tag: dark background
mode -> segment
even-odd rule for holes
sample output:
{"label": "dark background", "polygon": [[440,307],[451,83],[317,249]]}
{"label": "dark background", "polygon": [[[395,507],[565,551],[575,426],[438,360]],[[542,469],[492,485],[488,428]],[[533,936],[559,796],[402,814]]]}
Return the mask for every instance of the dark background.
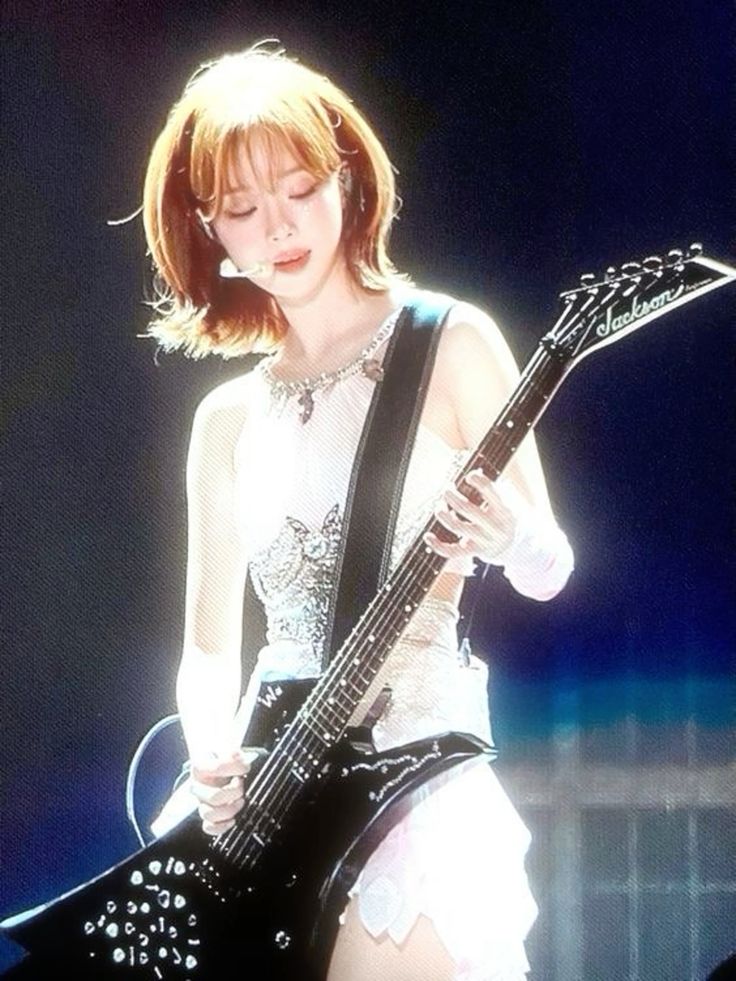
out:
{"label": "dark background", "polygon": [[[108,226],[138,208],[147,153],[188,76],[201,62],[269,36],[343,86],[377,127],[397,168],[404,205],[393,238],[394,257],[418,282],[472,299],[496,315],[521,363],[554,317],[557,291],[575,285],[578,274],[702,240],[709,255],[733,262],[733,7],[717,0],[496,2],[323,4],[210,2],[5,2],[2,8],[3,377],[5,509],[3,518],[2,915],[50,898],[132,851],[135,841],[123,814],[123,776],[138,739],[155,719],[171,710],[182,626],[185,539],[183,474],[190,419],[201,395],[243,365],[163,356],[157,365],[152,343],[135,337],[145,330],[150,273],[140,222]],[[577,568],[565,592],[549,605],[523,599],[494,577],[478,618],[478,646],[491,656],[495,734],[506,760],[531,760],[544,746],[566,691],[586,692],[587,707],[574,724],[614,727],[633,705],[641,726],[687,722],[727,738],[734,633],[732,520],[733,454],[732,287],[681,308],[588,361],[572,375],[539,426],[539,441],[556,510],[575,547]]]}

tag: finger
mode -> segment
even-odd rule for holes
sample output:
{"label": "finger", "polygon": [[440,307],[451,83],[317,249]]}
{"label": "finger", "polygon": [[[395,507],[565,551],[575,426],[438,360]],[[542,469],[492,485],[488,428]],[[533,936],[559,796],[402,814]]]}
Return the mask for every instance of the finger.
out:
{"label": "finger", "polygon": [[198,800],[204,804],[217,807],[224,804],[228,804],[244,797],[244,786],[242,777],[232,777],[225,785],[218,786],[192,781],[191,791]]}
{"label": "finger", "polygon": [[243,747],[238,750],[240,757],[248,766],[252,766],[255,761],[267,755],[268,751],[262,747]]}
{"label": "finger", "polygon": [[431,532],[427,532],[424,536],[424,541],[431,549],[444,558],[449,558],[462,557],[473,553],[473,546],[467,539],[462,538],[455,542],[444,542]]}
{"label": "finger", "polygon": [[480,471],[473,471],[468,476],[469,483],[481,493],[491,509],[510,515],[516,514],[525,507],[523,496],[510,479],[502,476],[493,481]]}
{"label": "finger", "polygon": [[482,491],[493,491],[495,482],[488,477],[481,469],[476,469],[469,472],[464,479],[471,485]]}
{"label": "finger", "polygon": [[468,527],[468,523],[467,519],[458,517],[453,511],[448,511],[443,508],[437,508],[434,514],[435,518],[443,527],[459,536],[464,535]]}
{"label": "finger", "polygon": [[450,489],[445,494],[445,499],[447,503],[459,516],[468,520],[472,520],[478,517],[483,511],[483,501],[479,504],[474,502],[461,493],[454,489]]}
{"label": "finger", "polygon": [[481,471],[473,471],[467,475],[466,480],[469,485],[476,490],[486,504],[487,508],[492,509],[502,508],[507,511],[509,510],[509,505],[506,493],[500,478],[494,482]]}
{"label": "finger", "polygon": [[211,756],[192,762],[192,774],[199,782],[221,785],[223,781],[235,776],[244,776],[252,764],[252,758],[246,757],[241,749],[233,752],[230,756],[222,757]]}
{"label": "finger", "polygon": [[203,820],[202,824],[202,828],[205,833],[212,836],[217,836],[233,827],[236,822],[232,819],[221,822],[212,822]]}
{"label": "finger", "polygon": [[471,532],[475,534],[477,528],[470,518],[461,518],[453,512],[440,508],[435,513],[435,518],[442,526],[456,535],[460,538],[466,536]]}
{"label": "finger", "polygon": [[[496,518],[491,524],[487,518],[480,520],[458,517],[453,513],[439,509],[435,514],[435,518],[442,526],[457,536],[458,542],[446,543],[436,535],[428,542],[435,551],[447,558],[468,555],[482,556],[487,552],[491,554],[500,551],[508,536],[496,526]],[[451,551],[446,550],[446,545],[458,546]],[[473,518],[478,518],[477,511]]]}
{"label": "finger", "polygon": [[230,820],[242,809],[244,802],[242,798],[229,804],[216,807],[211,807],[205,804],[200,804],[198,808],[198,812],[202,820],[212,824]]}

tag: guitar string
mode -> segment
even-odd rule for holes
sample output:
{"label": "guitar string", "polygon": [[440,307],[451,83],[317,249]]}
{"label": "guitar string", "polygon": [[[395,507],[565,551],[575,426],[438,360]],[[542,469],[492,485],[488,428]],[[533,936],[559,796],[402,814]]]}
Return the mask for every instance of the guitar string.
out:
{"label": "guitar string", "polygon": [[[334,702],[335,696],[341,694],[339,687],[331,691],[328,691],[328,684],[319,686],[326,689],[321,691],[316,698],[317,704],[311,708],[307,719],[300,714],[305,711],[306,703],[300,710],[299,722],[303,728],[306,728],[306,733],[302,734],[299,731],[299,727],[295,726],[292,734],[293,738],[292,741],[296,746],[297,750],[305,751],[309,754],[313,750],[321,750],[323,753],[329,744],[326,745],[324,739],[314,732],[309,723],[312,719],[317,711],[322,712],[324,711],[327,716],[326,729],[328,730],[337,724],[344,725],[345,720],[341,721],[339,717],[331,719],[329,717],[329,711],[326,706],[330,704],[328,699]],[[594,304],[594,308],[593,312],[584,310],[585,304],[583,306],[583,310],[589,319],[593,316],[597,315],[602,306],[607,305],[614,295],[617,290],[618,284],[613,287],[605,298],[597,304]],[[459,484],[463,477],[470,469],[474,467],[479,457],[483,457],[482,448],[482,443],[467,468],[458,476],[456,483]],[[521,396],[522,385],[520,381],[517,391],[515,401],[503,412],[508,413],[510,409],[522,401]],[[294,763],[291,759],[288,753],[286,753],[286,770],[283,775],[288,781],[289,771],[291,771]],[[531,370],[536,353],[525,370],[524,375],[529,376],[529,380],[533,379],[535,373]],[[563,319],[567,319],[567,315],[571,312],[571,304],[566,311],[564,311],[562,316],[555,328],[559,330]],[[294,784],[291,780],[291,785],[293,793],[288,794],[289,798],[299,793],[299,786]],[[373,679],[366,679],[361,677],[359,672],[357,680],[369,686]],[[268,813],[268,807],[262,809],[261,814],[265,811],[264,816],[268,821],[272,816]],[[274,787],[274,783],[265,787],[265,793],[268,794],[269,790],[273,791]],[[274,802],[277,807],[280,803],[279,796],[277,796]],[[576,310],[573,320],[579,320],[578,312]],[[443,561],[435,574],[439,574],[444,563]],[[357,703],[353,699],[352,709],[353,711]],[[320,704],[319,701],[320,696],[326,704]],[[375,676],[381,665],[379,665],[373,675]],[[503,448],[503,439],[498,449]],[[348,698],[348,707],[351,706],[350,698]],[[540,367],[540,369],[544,369],[544,361]],[[595,297],[589,294],[589,300]],[[377,609],[380,617],[380,605]],[[652,284],[650,283],[646,289],[646,292]],[[544,408],[542,404],[539,415]],[[565,328],[569,331],[569,323]],[[536,372],[541,375],[543,370]],[[352,652],[348,651],[349,655],[352,657]],[[278,784],[276,784],[276,790],[279,790]],[[490,436],[493,434],[493,430],[488,435]],[[310,742],[315,745],[310,747]],[[345,710],[342,706],[343,715]],[[288,737],[285,743],[288,744]],[[279,775],[277,770],[276,776]],[[529,386],[534,388],[534,385]],[[531,426],[526,427],[531,429]],[[339,701],[338,708],[340,708]],[[408,584],[411,586],[411,582]],[[322,680],[326,681],[326,678]]]}
{"label": "guitar string", "polygon": [[[323,680],[319,697],[313,697],[311,707],[323,717],[321,721],[328,728],[335,723],[335,719],[330,717],[331,713],[328,705],[327,698],[341,695],[340,688],[334,686],[334,680],[326,676]],[[371,628],[375,634],[376,629],[381,630],[386,616],[386,611],[380,607],[374,609],[374,618],[372,622],[361,619],[360,624],[364,631]],[[347,651],[345,657],[336,659],[334,671],[342,669],[346,660],[354,658],[353,644]],[[288,739],[278,747],[283,753],[288,758],[293,747]],[[307,715],[308,719],[312,718],[310,707],[306,706],[301,709],[302,715],[300,721],[304,722],[303,716]],[[258,785],[254,784],[251,789],[251,799],[257,803],[257,797]],[[302,733],[298,733],[292,743],[301,744],[303,740]],[[478,453],[475,461],[471,461],[472,465],[467,467],[464,472],[465,474],[476,464]],[[358,674],[357,681],[365,683],[368,679]],[[317,738],[324,748],[325,741],[317,733]],[[399,588],[402,584],[401,578],[397,576],[397,584]],[[286,765],[290,767],[292,761],[289,759]],[[406,599],[402,592],[401,601]],[[507,448],[503,446],[499,448],[503,451]],[[310,752],[314,747],[310,744],[309,748]]]}
{"label": "guitar string", "polygon": [[[287,755],[281,762],[281,771],[276,775],[280,778],[265,790],[271,795],[265,806],[259,807],[255,815],[255,824],[241,840],[233,842],[227,850],[228,857],[237,862],[241,860],[242,852],[250,846],[253,831],[260,836],[264,819],[270,824],[278,824],[280,819],[299,794],[303,785],[292,776],[294,764]],[[323,753],[330,747],[312,731],[308,731],[294,740],[302,751]],[[366,679],[363,672],[355,672],[353,686],[357,687],[357,683],[370,684],[372,678]],[[397,605],[409,597],[405,588],[403,593],[396,592],[395,597]],[[381,644],[391,637],[381,638]],[[252,806],[259,805],[257,799]],[[336,679],[329,679],[333,685]],[[328,694],[326,685],[324,694]],[[404,585],[411,587],[411,582]],[[380,627],[374,628],[380,631]]]}
{"label": "guitar string", "polygon": [[[421,577],[428,572],[433,572],[431,558],[435,555],[440,569],[444,562],[439,555],[424,552],[415,576],[403,579],[397,575],[396,583],[390,593],[384,592],[385,600],[375,609],[367,611],[373,614],[373,618],[367,617],[361,619],[356,627],[361,627],[348,640],[344,653],[337,658],[330,667],[332,677],[324,676],[321,697],[327,697],[335,691],[335,682],[340,680],[338,676],[345,663],[355,656],[356,642],[359,638],[354,635],[368,630],[377,635],[383,634],[386,622],[393,622],[393,613],[385,610],[386,606],[395,606],[397,611],[403,606]],[[277,820],[274,815],[274,809],[283,813],[284,799],[284,791],[289,799],[299,792],[300,786],[292,779],[288,779],[293,764],[287,763],[288,772],[278,775],[287,777],[286,786],[283,781],[265,789],[271,792],[271,799],[265,809],[267,812],[266,819],[270,821]],[[306,736],[294,740],[304,748],[325,750],[325,742],[308,730]],[[367,679],[364,670],[353,672],[353,688],[358,684],[369,685],[378,669]],[[390,636],[384,636],[374,648],[381,647],[384,642],[393,640]],[[232,856],[237,860],[242,852],[242,847]]]}
{"label": "guitar string", "polygon": [[[528,383],[526,389],[538,388],[539,376],[543,375],[545,366],[549,367],[551,361],[546,351],[538,349],[524,372],[524,376]],[[325,742],[307,724],[307,733],[300,733],[297,728],[291,743],[295,743],[297,748],[309,753],[313,750],[326,750]],[[456,483],[460,482],[467,473],[477,465],[479,459],[485,458],[488,464],[489,456],[487,444],[489,438],[499,438],[500,434],[494,430],[497,423],[493,428],[473,456],[467,465],[458,477]],[[329,698],[339,692],[339,688],[330,690],[326,679],[322,679],[326,683],[321,685],[317,703],[310,711],[309,719],[313,718],[311,713],[317,709],[321,711],[326,710],[326,705],[319,703],[320,696],[325,703],[325,696]],[[266,794],[270,789],[272,793],[271,807],[277,806],[283,811],[283,799],[282,788],[275,780],[270,787],[265,788]],[[286,765],[286,771],[281,774],[289,784],[287,797],[291,798],[299,793],[299,786],[288,780],[289,773],[292,769],[293,762],[287,754]],[[513,408],[518,411],[519,405],[522,401],[522,391],[524,387],[520,381],[513,403],[501,415],[510,414],[509,410]],[[497,456],[504,456],[510,440],[501,438],[496,444]],[[358,673],[357,680],[368,686],[374,678],[366,679]],[[268,807],[263,808],[265,820],[273,820],[273,816],[269,811]],[[327,728],[338,723],[339,719],[329,719],[329,711],[327,711],[328,721]],[[353,657],[353,651],[348,648],[346,658],[335,659],[341,662],[349,657]],[[381,611],[380,605],[376,611],[380,621]],[[533,366],[533,362],[540,359],[542,364]],[[375,676],[380,666],[371,673]],[[300,720],[303,727],[305,721],[302,717]],[[544,407],[543,403],[540,407],[540,415]],[[410,579],[408,585],[411,590],[412,584]],[[441,570],[442,562],[436,574]],[[352,708],[354,709],[356,704],[354,700]],[[273,799],[274,786],[276,795]],[[401,602],[406,598],[402,595]],[[276,776],[277,780],[279,776],[278,770]],[[512,452],[516,447],[511,447]],[[345,724],[343,719],[340,724]],[[334,685],[334,679],[330,680]],[[496,467],[497,473],[500,468]],[[301,711],[305,710],[304,706]]]}
{"label": "guitar string", "polygon": [[[271,783],[263,787],[255,787],[256,793],[249,794],[249,801],[258,806],[261,793],[270,797],[265,808],[261,804],[260,813],[266,812],[266,820],[274,821],[274,808],[280,810],[283,790],[300,789],[291,775],[294,763],[289,756],[295,748],[310,751],[318,749],[323,752],[329,747],[310,728],[305,733],[298,733],[290,740],[285,740],[284,745],[277,747],[282,757],[279,770],[273,774]],[[403,604],[407,597],[407,588],[411,588],[413,581],[397,578],[396,583],[390,594],[384,591],[384,602],[370,611],[373,617],[366,616],[355,626],[360,628],[360,632],[370,631],[380,639],[374,647],[378,647],[391,638],[383,636],[386,622],[390,622],[385,610],[386,600],[390,599],[389,606]],[[337,657],[321,680],[321,700],[336,693],[343,694],[338,675],[355,655],[357,629],[348,639],[342,655]],[[358,672],[352,671],[351,687],[355,688],[368,680],[363,671]],[[425,560],[417,570],[417,574],[426,573],[428,567]],[[238,844],[238,836],[225,843],[231,849]],[[320,711],[324,712],[324,706],[317,697]],[[331,719],[332,724],[339,720]],[[284,778],[287,784],[285,789]]]}
{"label": "guitar string", "polygon": [[[278,822],[273,813],[274,809],[283,814],[283,790],[287,788],[287,798],[299,793],[299,783],[295,784],[293,776],[294,761],[291,754],[295,751],[310,754],[320,750],[324,753],[327,747],[324,740],[315,735],[308,725],[306,734],[302,731],[305,727],[304,720],[300,719],[301,725],[293,725],[283,743],[275,748],[282,759],[271,765],[269,776],[271,781],[261,789],[256,783],[250,789],[249,800],[257,807],[259,791],[263,790],[265,796],[270,798],[266,805],[260,807],[256,825],[246,836],[261,830],[261,818],[271,823]],[[500,416],[507,415],[514,409],[518,409],[528,391],[538,387],[538,376],[542,375],[545,367],[549,367],[551,359],[543,347],[539,347],[524,372],[512,402]],[[495,430],[496,423],[458,477],[456,483],[460,483],[470,470],[475,468],[479,459],[485,459],[487,464],[498,472],[500,468],[489,459],[487,443],[489,437],[496,437],[496,456],[500,458],[505,456],[510,448],[513,453],[513,439],[517,434]],[[317,704],[312,707],[318,709],[321,713],[326,711],[325,700],[339,692],[339,679],[337,689],[335,689],[335,678],[329,678],[329,671],[323,680],[319,694],[314,700]],[[235,827],[225,834],[230,836],[222,842],[222,848],[231,856],[244,832],[241,828],[237,828],[237,833],[232,836],[231,831],[236,831]],[[382,621],[392,616],[392,610],[384,611],[380,603],[375,611],[375,618],[372,626],[374,632],[381,629]],[[339,656],[333,663],[338,670],[332,673],[339,673],[349,659],[355,656],[353,650],[349,647],[344,658]],[[374,678],[367,679],[358,674],[356,682],[369,685]],[[416,575],[427,570],[420,565]],[[398,603],[407,598],[402,592],[401,598],[396,603],[398,610]],[[399,576],[397,576],[397,587],[403,585]],[[334,725],[337,720],[329,719],[329,710],[327,710],[328,720]],[[439,574],[444,561],[434,574]],[[236,860],[242,849],[238,849],[235,855]],[[406,585],[411,589],[411,578]],[[363,630],[368,629],[368,624],[363,626]],[[377,669],[372,673],[373,677],[377,673]],[[303,706],[300,712],[306,711]],[[396,595],[394,586],[392,593]],[[288,792],[289,786],[293,793]],[[260,780],[263,784],[265,777]]]}
{"label": "guitar string", "polygon": [[[258,808],[255,826],[251,826],[245,834],[246,840],[262,830],[262,821],[278,825],[279,819],[298,794],[302,785],[293,775],[294,766],[300,764],[291,758],[293,752],[311,755],[323,753],[331,746],[332,740],[327,742],[314,732],[301,716],[303,712],[311,719],[311,713],[316,711],[327,716],[327,730],[336,723],[344,725],[342,718],[330,719],[330,712],[326,704],[326,699],[342,693],[339,678],[329,678],[330,673],[339,674],[355,657],[355,637],[351,645],[349,637],[344,654],[338,655],[322,680],[319,693],[314,699],[315,705],[308,709],[309,696],[305,705],[300,708],[297,725],[293,724],[282,745],[273,748],[283,758],[270,767],[270,783],[260,788],[255,782],[250,788],[249,801],[252,807],[258,807],[258,798],[261,792],[270,799]],[[416,555],[416,545],[424,552],[424,559],[406,582],[402,580],[407,574],[401,567],[397,570],[396,581],[390,593],[384,593],[388,602],[379,603],[373,611],[369,607],[366,613],[374,612],[374,622],[364,624],[365,614],[356,626],[363,633],[370,629],[371,634],[378,636],[382,631],[385,623],[393,620],[395,612],[389,608],[395,605],[397,614],[422,575],[428,572],[434,577],[438,576],[445,563],[441,561],[436,569],[430,568],[435,564],[431,557],[442,558],[434,553],[428,553],[422,540],[424,532],[415,542],[415,547],[409,549],[401,565],[413,565]],[[495,455],[499,461],[505,456],[507,460],[515,449],[513,442],[518,433],[510,431],[494,431],[493,427],[456,479],[456,486],[460,484],[469,471],[477,468],[479,460],[484,462],[486,469],[494,470],[497,476],[501,468],[489,457],[486,446],[487,438],[495,436],[497,441]],[[514,410],[518,411],[525,397],[538,386],[539,377],[552,360],[543,348],[538,348],[525,371],[512,402],[501,415],[508,415]],[[221,849],[230,858],[238,862],[244,843],[239,841],[245,832],[236,826],[219,839]],[[364,675],[365,667],[360,671],[353,673],[355,679],[351,686],[360,691],[359,684],[369,687],[382,664],[367,679]],[[430,520],[423,530],[436,529],[438,522]],[[353,699],[352,711],[360,701]],[[267,779],[263,776],[260,783]]]}
{"label": "guitar string", "polygon": [[[255,826],[246,830],[236,825],[216,841],[221,850],[237,861],[247,841],[260,831],[262,820],[278,825],[278,818],[274,814],[274,808],[280,818],[291,805],[293,798],[299,795],[301,782],[293,778],[294,765],[301,765],[290,756],[295,751],[308,756],[323,753],[328,749],[332,741],[327,742],[316,733],[309,724],[315,713],[325,714],[327,718],[326,730],[337,725],[344,726],[345,722],[340,716],[331,719],[328,700],[343,694],[339,678],[330,678],[330,673],[339,674],[356,656],[349,637],[345,647],[345,655],[339,654],[333,663],[335,670],[326,672],[316,696],[313,691],[295,717],[297,724],[291,723],[282,744],[275,746],[273,752],[281,756],[269,769],[260,780],[262,787],[255,781],[250,787],[249,808],[257,806],[258,795],[262,791],[267,803],[258,809]],[[496,438],[495,455],[500,460],[506,456],[506,463],[516,448],[512,442],[518,433],[496,429],[499,420],[518,411],[528,393],[539,387],[539,381],[546,368],[552,367],[553,360],[540,343],[525,370],[510,403],[502,412],[466,465],[456,479],[457,487],[471,470],[476,468],[479,460],[484,461],[487,467],[495,471],[497,476],[502,468],[492,461],[486,445],[490,439]],[[399,606],[412,591],[423,573],[430,572],[433,577],[438,576],[445,563],[443,559],[436,569],[432,569],[432,556],[441,559],[436,553],[429,553],[430,562],[426,561],[427,551],[422,542],[423,532],[402,561],[396,575],[396,582],[387,598],[391,597],[398,613]],[[377,603],[375,610],[368,608],[366,614],[373,612],[375,617],[371,627],[372,634],[380,633],[384,623],[393,619],[392,602]],[[425,559],[406,583],[402,582],[401,575],[412,571],[401,569],[405,565],[411,566],[415,555],[410,557],[410,552],[415,552],[417,544],[425,554]],[[365,685],[364,694],[388,655],[384,655],[379,664],[367,680],[363,675],[365,667],[354,673],[353,687],[360,691],[356,683]],[[578,321],[578,311],[571,317],[573,303],[568,305],[555,328],[559,330],[563,320]],[[363,616],[352,633],[365,633],[369,624],[363,625]],[[425,530],[436,528],[437,521],[430,521],[425,526]],[[353,698],[352,711],[360,703]],[[314,700],[315,704],[308,709],[309,700]],[[404,588],[399,598],[396,590]],[[543,402],[535,420],[544,408]],[[352,701],[348,695],[348,707]],[[343,706],[342,715],[346,712]]]}
{"label": "guitar string", "polygon": [[[271,783],[263,788],[254,787],[255,794],[251,791],[248,798],[253,806],[258,806],[259,791],[270,797],[265,806],[260,806],[255,826],[250,831],[260,835],[264,821],[271,825],[277,824],[293,797],[298,795],[301,784],[293,780],[293,767],[300,764],[292,758],[293,750],[308,756],[329,749],[330,741],[326,742],[309,724],[315,713],[326,717],[325,726],[328,730],[336,724],[345,725],[345,708],[339,716],[330,718],[327,699],[342,695],[339,679],[325,675],[319,695],[312,700],[316,703],[310,708],[306,703],[300,710],[300,717],[291,738],[278,747],[282,754],[281,767],[272,768]],[[397,574],[395,585],[387,596],[388,601],[375,607],[373,621],[361,619],[356,626],[360,628],[357,640],[369,630],[373,635],[382,634],[385,622],[394,620],[393,605],[398,613],[417,585],[410,577],[406,582]],[[484,440],[455,480],[458,485],[471,469],[475,469],[480,459],[484,460],[486,469],[493,469],[497,475],[501,468],[488,458]],[[358,671],[354,671],[350,687],[360,692],[363,685],[363,693],[372,682],[380,667],[374,668],[370,661]],[[534,381],[549,362],[549,356],[543,351],[541,365],[534,364],[535,372],[527,371],[527,382],[532,381],[531,385],[519,386],[517,397],[512,404],[517,410],[528,390],[535,387]],[[424,553],[423,560],[417,568],[416,577],[417,581],[428,572],[433,576],[438,575],[444,565],[444,560],[435,568],[431,568],[436,563],[427,560],[426,548],[420,536],[417,543]],[[503,431],[497,435],[496,455],[499,459],[510,455],[508,451],[513,452],[513,439],[518,434]],[[356,637],[348,644],[344,655],[335,659],[333,674],[339,674],[355,657]],[[237,861],[243,849],[238,847],[240,834],[223,843],[227,853]],[[412,565],[416,557],[416,547],[412,556],[407,552],[406,560]],[[433,521],[426,524],[425,529],[436,528],[437,522]],[[359,701],[352,697],[352,709]],[[374,649],[382,646],[383,641],[374,645]],[[307,716],[306,726],[302,713]]]}

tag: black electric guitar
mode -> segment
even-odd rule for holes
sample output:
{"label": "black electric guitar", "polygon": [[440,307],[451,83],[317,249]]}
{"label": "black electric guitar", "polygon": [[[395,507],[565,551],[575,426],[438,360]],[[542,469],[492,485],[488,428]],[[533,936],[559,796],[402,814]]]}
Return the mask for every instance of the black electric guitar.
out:
{"label": "black electric guitar", "polygon": [[[246,788],[246,802],[233,828],[214,839],[204,834],[195,815],[117,866],[46,905],[3,921],[0,928],[29,952],[26,959],[9,973],[19,978],[142,979],[149,981],[226,981],[230,979],[320,981],[325,977],[341,911],[360,869],[374,847],[406,810],[408,793],[452,768],[477,765],[491,758],[491,748],[472,736],[450,732],[377,754],[368,735],[348,729],[348,722],[446,561],[425,546],[421,533],[364,613],[320,680],[264,686],[245,743],[268,746],[270,752],[251,772]],[[703,256],[697,245],[685,253],[675,249],[664,259],[653,257],[609,271],[601,278],[583,276],[579,287],[561,294],[562,310],[554,328],[543,337],[508,402],[458,478],[457,487],[471,496],[475,493],[463,478],[479,466],[492,480],[498,477],[571,368],[590,352],[612,342],[684,303],[736,279],[736,269]],[[425,526],[444,538],[453,537],[432,520]]]}

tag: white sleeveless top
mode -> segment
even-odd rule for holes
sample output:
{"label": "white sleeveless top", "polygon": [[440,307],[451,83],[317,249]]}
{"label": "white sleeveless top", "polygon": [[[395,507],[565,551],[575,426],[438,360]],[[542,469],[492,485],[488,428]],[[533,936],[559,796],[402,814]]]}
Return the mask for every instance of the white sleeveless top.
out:
{"label": "white sleeveless top", "polygon": [[[351,470],[376,383],[359,371],[314,394],[313,415],[303,424],[297,397],[275,401],[265,374],[257,367],[250,377],[246,421],[235,448],[236,521],[248,554],[253,584],[267,611],[269,643],[289,638],[313,645],[317,673]],[[407,474],[392,549],[392,569],[425,524],[441,494],[468,459],[468,451],[451,447],[424,425],[420,424]],[[468,576],[474,571],[472,558],[451,565],[452,570]],[[378,329],[394,326],[399,316],[396,310]]]}
{"label": "white sleeveless top", "polygon": [[[236,518],[255,587],[267,613],[267,645],[261,651],[237,716],[243,734],[262,681],[319,676],[327,615],[351,470],[375,383],[359,371],[314,394],[313,415],[303,424],[296,396],[279,404],[263,371],[256,368],[246,380],[247,420],[235,448]],[[432,783],[433,793],[424,785],[411,796],[412,807],[371,856],[349,895],[358,897],[361,922],[375,938],[386,934],[402,944],[420,913],[430,917],[456,966],[456,981],[521,981],[528,967],[522,942],[537,911],[522,868],[529,836],[490,767],[479,766],[457,776],[454,770]],[[457,608],[450,602],[429,597],[420,606],[352,721],[357,721],[383,685],[391,686],[391,702],[372,730],[378,751],[449,730],[468,732],[490,742],[486,666],[475,657],[462,658],[457,651]],[[406,479],[390,559],[394,567],[425,524],[441,494],[468,459],[468,451],[454,449],[420,423]],[[160,816],[156,833],[163,834],[180,816],[173,804],[169,813]],[[473,559],[451,563],[452,571],[472,574]],[[184,812],[192,809],[192,795],[183,788]]]}
{"label": "white sleeveless top", "polygon": [[[327,618],[351,470],[376,383],[360,371],[314,393],[313,415],[303,423],[298,398],[276,399],[266,374],[257,367],[247,379],[247,418],[234,450],[236,521],[247,553],[254,589],[266,608],[268,645],[261,651],[249,689],[252,697],[255,684],[267,680],[316,677],[321,673]],[[394,688],[394,707],[373,731],[379,747],[454,727],[489,738],[484,670],[476,658],[467,679],[473,691],[456,677],[461,662],[457,652],[457,609],[451,602],[428,599],[416,614],[378,679]],[[454,448],[420,423],[406,476],[392,549],[392,569],[426,523],[440,497],[470,456],[468,450]],[[451,571],[471,576],[475,565],[471,557],[450,563]],[[441,657],[424,657],[428,644],[441,647]],[[378,329],[394,326],[400,311],[395,311]]]}

